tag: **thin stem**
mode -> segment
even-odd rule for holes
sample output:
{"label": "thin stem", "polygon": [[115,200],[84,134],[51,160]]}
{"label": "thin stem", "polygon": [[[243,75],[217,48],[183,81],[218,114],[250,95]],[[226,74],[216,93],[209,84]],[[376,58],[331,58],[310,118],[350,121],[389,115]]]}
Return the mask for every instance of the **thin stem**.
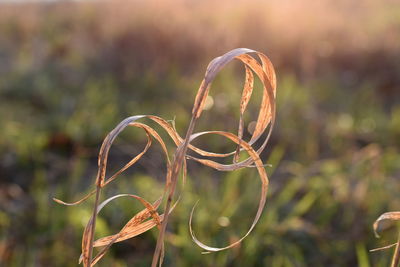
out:
{"label": "thin stem", "polygon": [[162,222],[160,231],[157,240],[155,251],[153,255],[152,263],[151,267],[156,267],[158,262],[160,258],[160,254],[164,240],[164,237],[171,207],[171,205],[177,182],[178,176],[182,166],[189,142],[190,136],[192,134],[196,120],[193,116],[189,125],[188,130],[186,136],[182,145],[178,147],[175,156],[174,161],[172,165],[171,180],[171,186],[169,192],[167,201],[164,213],[164,218]]}
{"label": "thin stem", "polygon": [[400,232],[398,238],[398,239],[394,254],[392,260],[391,267],[398,267],[400,262]]}
{"label": "thin stem", "polygon": [[86,265],[89,267],[91,267],[92,257],[93,247],[94,239],[94,235],[96,224],[97,213],[99,201],[100,196],[101,186],[98,185],[96,191],[95,203],[94,206],[93,210],[92,221],[90,226],[89,239],[89,251],[87,260]]}

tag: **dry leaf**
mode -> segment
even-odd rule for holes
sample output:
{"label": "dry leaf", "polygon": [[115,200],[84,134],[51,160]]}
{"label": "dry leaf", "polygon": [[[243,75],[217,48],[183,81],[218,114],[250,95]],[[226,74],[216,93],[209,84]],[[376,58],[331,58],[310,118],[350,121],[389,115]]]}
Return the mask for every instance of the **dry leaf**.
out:
{"label": "dry leaf", "polygon": [[380,222],[384,220],[390,220],[395,221],[400,220],[400,212],[387,212],[383,214],[374,222],[373,227],[375,235],[378,239],[380,237],[378,233],[377,232],[379,225]]}
{"label": "dry leaf", "polygon": [[[194,207],[189,220],[190,232],[195,243],[207,251],[218,251],[230,248],[240,243],[253,229],[261,216],[266,200],[268,185],[268,178],[262,161],[259,156],[266,146],[271,134],[275,120],[276,75],[272,63],[264,54],[247,48],[238,48],[212,60],[207,67],[204,79],[201,83],[197,93],[192,111],[192,117],[184,139],[182,138],[172,125],[168,121],[153,115],[140,115],[127,118],[121,122],[106,136],[100,149],[98,161],[98,172],[95,184],[96,188],[79,200],[72,203],[54,199],[58,203],[66,205],[76,205],[86,200],[92,195],[96,195],[93,214],[85,228],[82,240],[82,252],[81,259],[85,267],[93,266],[104,256],[112,244],[134,237],[157,226],[160,230],[153,258],[152,266],[161,265],[164,253],[164,238],[168,217],[178,202],[180,198],[173,204],[172,203],[179,174],[182,173],[182,183],[184,187],[187,174],[187,159],[193,160],[220,171],[233,171],[241,168],[256,167],[258,171],[262,185],[260,198],[256,215],[247,233],[237,241],[222,248],[217,248],[205,245],[196,238],[191,225]],[[234,59],[241,61],[245,67],[246,75],[239,107],[240,116],[237,136],[229,132],[217,131],[208,131],[197,133],[193,133],[196,123],[202,112],[213,81],[222,68]],[[139,161],[152,145],[153,138],[159,143],[166,158],[167,169],[164,192],[157,201],[152,204],[139,196],[127,194],[119,194],[108,199],[99,204],[100,193],[103,188],[118,177],[122,173]],[[146,208],[133,216],[128,222],[117,234],[93,240],[97,214],[109,203],[118,197],[128,197],[137,198]],[[115,139],[127,126],[139,127],[145,131],[147,138],[147,143],[143,150],[109,178],[106,178],[106,174],[109,151]],[[263,84],[262,99],[255,128],[249,141],[243,140],[244,122],[243,118],[251,97],[254,85],[254,78],[253,71]],[[227,153],[210,152],[189,144],[195,138],[209,134],[220,135],[234,142],[238,148],[234,151]],[[176,146],[174,159],[170,162],[168,150],[165,143],[156,130],[145,123],[137,120],[151,119],[168,134]],[[167,202],[165,207],[164,214],[159,215],[157,211],[163,196],[167,196]],[[265,132],[268,127],[268,133],[258,149],[251,147]],[[215,161],[215,159],[229,157],[233,156],[233,164],[222,164]],[[239,162],[239,151],[245,151],[250,157]],[[92,260],[92,253],[93,247],[102,247],[102,249]],[[188,149],[203,157],[199,158],[187,154]]]}

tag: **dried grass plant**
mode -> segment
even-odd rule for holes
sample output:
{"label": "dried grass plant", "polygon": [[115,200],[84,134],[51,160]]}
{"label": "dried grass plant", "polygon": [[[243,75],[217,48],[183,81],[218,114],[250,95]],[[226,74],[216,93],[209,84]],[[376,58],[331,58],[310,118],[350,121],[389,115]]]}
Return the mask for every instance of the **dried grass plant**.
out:
{"label": "dried grass plant", "polygon": [[[93,266],[104,256],[112,244],[137,236],[155,227],[159,229],[158,237],[152,261],[152,267],[162,264],[164,255],[164,239],[169,217],[180,199],[176,194],[177,179],[182,176],[182,185],[185,181],[187,171],[186,160],[192,160],[219,171],[231,171],[243,168],[252,167],[257,169],[262,184],[260,198],[257,211],[253,221],[247,232],[238,240],[223,247],[211,247],[197,239],[191,225],[195,207],[193,207],[189,220],[190,233],[195,243],[207,252],[215,252],[228,249],[242,242],[250,233],[258,222],[265,205],[268,186],[268,177],[261,159],[260,154],[266,146],[271,134],[275,120],[276,75],[272,64],[268,57],[262,53],[246,48],[238,48],[212,60],[208,66],[203,80],[198,90],[192,111],[192,116],[185,137],[181,137],[171,123],[157,116],[151,115],[139,115],[126,118],[121,122],[106,136],[101,147],[98,158],[98,171],[94,189],[84,197],[76,202],[68,203],[54,198],[56,202],[66,205],[77,205],[95,194],[95,202],[92,215],[84,230],[82,240],[82,253],[80,259],[85,267]],[[230,62],[236,59],[240,61],[245,65],[245,80],[239,107],[240,115],[237,134],[223,131],[214,131],[194,132],[196,123],[202,113],[212,83],[218,73]],[[167,160],[167,169],[164,192],[156,201],[149,201],[139,196],[130,194],[119,194],[100,202],[102,189],[117,178],[120,174],[136,163],[147,151],[154,139],[161,145]],[[94,240],[94,235],[98,213],[110,202],[121,197],[131,197],[143,203],[144,209],[131,218],[117,234]],[[128,126],[137,127],[143,129],[147,137],[147,144],[142,152],[137,155],[116,173],[107,178],[106,173],[109,151],[116,137]],[[256,124],[250,140],[243,140],[244,122],[244,115],[253,92],[254,78],[254,72],[263,85],[263,94]],[[190,144],[194,139],[206,135],[217,135],[225,137],[236,144],[237,149],[229,153],[217,153],[204,150]],[[145,123],[140,121],[145,119],[153,121],[164,129],[176,146],[174,157],[171,161],[168,155],[167,146],[156,130]],[[232,164],[219,164],[215,159],[232,157]],[[163,215],[157,211],[164,198],[166,198],[166,202]],[[241,161],[239,156],[240,152],[247,152],[248,158]],[[93,257],[93,247],[102,247],[99,253]],[[253,147],[260,138],[265,137],[258,148]],[[200,156],[188,155],[188,150]]]}
{"label": "dried grass plant", "polygon": [[[371,252],[387,249],[394,247],[395,247],[394,253],[392,259],[391,267],[398,267],[400,263],[400,234],[399,232],[397,242],[394,243],[390,245],[371,250]],[[374,222],[373,226],[376,237],[380,238],[377,232],[379,225],[380,222],[386,220],[395,221],[399,221],[400,219],[400,212],[387,212],[383,214]]]}

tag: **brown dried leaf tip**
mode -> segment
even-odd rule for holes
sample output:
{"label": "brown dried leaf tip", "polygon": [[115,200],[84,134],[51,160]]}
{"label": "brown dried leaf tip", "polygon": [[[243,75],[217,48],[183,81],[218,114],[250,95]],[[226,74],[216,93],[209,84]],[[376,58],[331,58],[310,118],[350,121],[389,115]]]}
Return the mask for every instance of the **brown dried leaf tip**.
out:
{"label": "brown dried leaf tip", "polygon": [[400,220],[400,212],[387,212],[383,214],[374,222],[373,227],[375,235],[378,239],[380,237],[378,233],[377,233],[379,225],[380,222],[385,220],[389,220],[394,221]]}
{"label": "brown dried leaf tip", "polygon": [[[191,211],[189,222],[191,236],[195,243],[208,252],[215,252],[230,248],[238,244],[249,235],[259,220],[265,205],[268,186],[268,177],[264,167],[265,165],[260,158],[260,154],[266,146],[271,134],[275,120],[275,113],[276,77],[274,68],[268,57],[261,53],[247,48],[238,48],[212,60],[208,66],[203,80],[198,90],[192,112],[192,117],[184,138],[182,138],[172,125],[167,121],[159,117],[151,115],[140,115],[127,118],[118,124],[106,137],[100,149],[98,160],[98,173],[93,190],[81,199],[71,203],[55,199],[58,203],[66,205],[77,205],[95,194],[95,203],[93,209],[93,214],[85,228],[82,240],[82,254],[80,259],[85,267],[93,266],[103,257],[112,244],[137,236],[155,227],[160,230],[151,266],[161,265],[164,253],[164,239],[168,218],[178,201],[172,202],[176,198],[175,189],[180,173],[184,184],[186,177],[186,160],[193,160],[218,171],[231,171],[248,167],[256,167],[261,181],[261,193],[257,211],[253,221],[246,234],[238,240],[221,248],[208,246],[197,239],[191,225],[194,209]],[[202,112],[213,81],[218,73],[230,62],[237,59],[244,64],[245,78],[239,109],[240,116],[237,135],[233,133],[222,131],[207,131],[194,133],[195,125]],[[166,157],[167,170],[164,193],[152,203],[138,196],[130,194],[120,194],[107,199],[100,203],[101,190],[127,169],[136,163],[148,150],[155,139],[159,143]],[[98,213],[107,205],[114,200],[121,197],[130,197],[142,203],[144,209],[133,216],[117,234],[94,240],[94,235]],[[142,152],[135,156],[117,172],[109,177],[106,177],[106,170],[109,151],[116,137],[128,126],[140,128],[144,131],[147,137],[147,143]],[[262,84],[262,99],[253,133],[248,141],[243,140],[244,123],[243,118],[252,95],[254,83],[254,73]],[[190,144],[194,139],[206,135],[219,135],[236,144],[237,149],[229,153],[220,153],[203,150]],[[169,159],[167,146],[156,130],[141,120],[149,120],[154,122],[162,128],[169,136],[176,146],[173,161]],[[219,164],[215,159],[232,157],[232,164]],[[164,214],[160,214],[157,210],[165,197],[167,198]],[[239,162],[239,153],[245,151],[249,157]],[[93,259],[92,255],[93,247],[103,247]],[[257,149],[253,145],[264,136]],[[188,149],[195,155],[188,155]]]}

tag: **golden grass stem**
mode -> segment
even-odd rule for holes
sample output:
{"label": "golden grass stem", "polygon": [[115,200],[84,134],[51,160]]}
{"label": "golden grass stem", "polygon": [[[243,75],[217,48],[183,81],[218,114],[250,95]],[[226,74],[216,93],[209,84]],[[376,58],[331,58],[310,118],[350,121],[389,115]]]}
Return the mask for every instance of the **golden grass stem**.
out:
{"label": "golden grass stem", "polygon": [[394,252],[392,260],[391,267],[398,267],[400,262],[400,232],[399,234],[397,244],[395,248],[395,252]]}
{"label": "golden grass stem", "polygon": [[166,205],[164,213],[164,219],[163,219],[157,240],[156,247],[153,256],[152,263],[151,267],[156,267],[160,259],[160,255],[164,240],[164,237],[168,221],[170,211],[173,198],[175,191],[179,173],[183,163],[184,158],[186,154],[187,148],[189,144],[191,134],[193,132],[196,120],[194,115],[191,120],[187,131],[186,136],[182,144],[177,148],[174,160],[172,165],[171,180],[171,185],[169,191]]}
{"label": "golden grass stem", "polygon": [[92,221],[90,226],[89,241],[89,250],[86,264],[85,265],[89,267],[91,267],[92,257],[93,251],[94,235],[96,224],[97,213],[99,202],[100,197],[101,187],[100,185],[97,185],[96,192],[95,201],[93,209]]}

